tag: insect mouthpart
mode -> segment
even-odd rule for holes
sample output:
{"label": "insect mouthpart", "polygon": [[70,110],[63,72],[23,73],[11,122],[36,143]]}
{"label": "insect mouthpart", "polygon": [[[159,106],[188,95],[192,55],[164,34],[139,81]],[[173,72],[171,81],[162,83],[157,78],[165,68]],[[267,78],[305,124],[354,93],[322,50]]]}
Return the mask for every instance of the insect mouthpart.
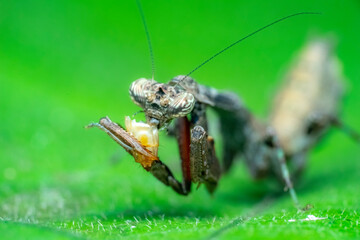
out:
{"label": "insect mouthpart", "polygon": [[160,122],[158,119],[152,118],[151,118],[149,122],[149,125],[154,126],[158,126]]}
{"label": "insect mouthpart", "polygon": [[157,125],[161,124],[161,120],[163,117],[163,113],[160,111],[152,109],[147,109],[147,111],[145,113],[147,121],[147,123],[154,126],[154,125],[159,126]]}

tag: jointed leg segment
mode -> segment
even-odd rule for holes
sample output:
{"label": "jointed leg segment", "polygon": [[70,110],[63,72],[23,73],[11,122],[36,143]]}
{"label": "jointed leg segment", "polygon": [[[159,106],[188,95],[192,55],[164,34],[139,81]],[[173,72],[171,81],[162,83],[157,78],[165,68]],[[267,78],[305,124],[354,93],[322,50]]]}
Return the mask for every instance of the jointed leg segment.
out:
{"label": "jointed leg segment", "polygon": [[191,167],[192,181],[199,184],[204,183],[209,192],[212,193],[215,189],[221,173],[221,169],[217,158],[215,154],[214,143],[213,139],[207,135],[204,129],[200,126],[195,126],[191,132],[191,153],[190,157]]}
{"label": "jointed leg segment", "polygon": [[121,146],[129,153],[134,157],[135,161],[140,163],[144,168],[146,170],[153,174],[156,178],[166,185],[171,187],[176,192],[183,195],[187,195],[189,192],[181,183],[176,180],[168,167],[159,160],[157,156],[155,156],[141,144],[138,140],[133,137],[121,127],[107,118],[101,118],[99,123],[93,123],[87,126],[86,128],[97,127],[105,132]]}
{"label": "jointed leg segment", "polygon": [[298,208],[299,204],[296,193],[293,187],[293,183],[292,183],[286,162],[285,156],[283,151],[279,144],[277,138],[273,133],[272,131],[267,133],[270,134],[266,137],[264,142],[266,145],[270,150],[270,159],[271,159],[274,166],[273,166],[275,173],[279,174],[281,178],[284,182],[286,186],[286,188],[289,192],[292,199],[294,203]]}

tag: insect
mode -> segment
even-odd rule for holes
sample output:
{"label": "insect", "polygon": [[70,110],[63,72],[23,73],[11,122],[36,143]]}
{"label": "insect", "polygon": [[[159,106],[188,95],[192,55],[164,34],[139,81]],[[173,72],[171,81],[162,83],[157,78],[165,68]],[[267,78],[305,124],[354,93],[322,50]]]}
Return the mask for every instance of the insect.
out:
{"label": "insect", "polygon": [[301,174],[306,162],[306,156],[308,152],[319,140],[327,131],[331,127],[336,127],[342,130],[346,133],[354,140],[360,143],[360,135],[341,121],[339,117],[340,103],[344,92],[342,71],[340,61],[334,54],[334,44],[330,39],[320,38],[313,38],[302,50],[285,78],[284,85],[275,98],[272,111],[271,111],[269,123],[273,128],[276,133],[280,145],[287,159],[291,160],[293,166],[292,173],[294,180]]}
{"label": "insect", "polygon": [[[134,103],[143,109],[146,117],[146,123],[138,123],[127,118],[126,123],[126,130],[106,117],[101,119],[99,123],[92,123],[87,127],[97,127],[104,131],[128,152],[148,171],[164,184],[170,187],[179,194],[186,195],[190,193],[192,183],[203,184],[210,193],[214,192],[221,175],[229,170],[234,160],[238,155],[242,155],[254,177],[259,178],[265,176],[270,172],[276,175],[286,186],[293,200],[297,204],[297,199],[286,163],[286,157],[295,157],[301,151],[284,148],[285,134],[278,127],[276,119],[282,114],[287,114],[279,108],[274,110],[269,124],[260,123],[250,112],[236,95],[230,92],[222,92],[198,83],[193,79],[189,75],[220,54],[242,41],[268,27],[294,16],[305,14],[317,14],[305,12],[287,16],[269,24],[238,40],[211,57],[186,75],[181,75],[174,78],[167,83],[159,83],[151,79],[141,78],[132,83],[129,90],[130,96]],[[171,171],[158,157],[158,130],[168,129],[168,134],[177,138],[180,154],[183,178],[182,182],[176,180]],[[206,111],[209,107],[214,109],[218,114],[223,142],[222,168],[215,153],[214,140],[209,133]],[[139,10],[141,14],[150,49],[150,54],[153,60],[150,39],[141,6],[138,1]],[[175,122],[172,128],[170,122]]]}

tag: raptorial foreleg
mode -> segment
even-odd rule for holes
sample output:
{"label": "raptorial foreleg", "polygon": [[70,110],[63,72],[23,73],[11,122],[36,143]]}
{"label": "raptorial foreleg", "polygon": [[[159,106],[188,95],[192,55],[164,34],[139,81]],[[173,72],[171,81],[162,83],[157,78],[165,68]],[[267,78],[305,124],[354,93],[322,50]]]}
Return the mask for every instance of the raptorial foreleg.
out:
{"label": "raptorial foreleg", "polygon": [[142,144],[135,138],[126,131],[120,126],[112,121],[108,117],[100,119],[99,123],[93,123],[87,126],[86,128],[97,127],[105,132],[129,153],[134,157],[135,161],[139,163],[143,166],[145,170],[149,172],[155,177],[159,180],[166,185],[171,187],[173,190],[182,195],[187,195],[189,192],[189,190],[185,188],[183,184],[176,180],[169,168],[156,156],[151,152]]}
{"label": "raptorial foreleg", "polygon": [[213,101],[214,105],[213,106],[219,117],[222,137],[223,145],[223,150],[222,154],[223,162],[223,171],[227,172],[230,168],[235,158],[239,154],[243,154],[247,131],[248,125],[250,121],[251,117],[249,112],[243,105],[241,101],[234,93],[228,92],[218,92],[217,90],[208,88],[208,94],[209,98]]}
{"label": "raptorial foreleg", "polygon": [[195,126],[191,132],[191,144],[190,165],[192,180],[195,183],[204,184],[209,192],[213,193],[217,186],[217,184],[221,174],[221,168],[217,158],[215,154],[214,143],[213,138],[208,136],[203,127],[199,126]]}

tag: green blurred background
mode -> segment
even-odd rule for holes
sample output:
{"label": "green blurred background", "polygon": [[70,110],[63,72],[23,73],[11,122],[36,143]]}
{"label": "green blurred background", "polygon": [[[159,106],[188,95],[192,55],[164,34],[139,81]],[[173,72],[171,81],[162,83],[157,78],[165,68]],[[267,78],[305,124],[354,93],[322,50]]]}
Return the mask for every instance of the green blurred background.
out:
{"label": "green blurred background", "polygon": [[[152,238],[161,237],[180,239],[212,236],[216,238],[234,238],[238,236],[268,239],[283,237],[302,238],[359,238],[360,192],[360,147],[335,129],[312,152],[306,173],[297,188],[300,202],[315,205],[310,213],[328,219],[316,222],[286,222],[290,218],[304,219],[308,213],[297,213],[286,194],[257,207],[275,188],[266,181],[254,182],[240,161],[232,171],[222,179],[214,196],[210,197],[202,187],[187,197],[179,196],[148,174],[108,137],[98,130],[84,130],[85,125],[106,115],[119,122],[139,109],[131,101],[128,95],[128,88],[131,82],[141,77],[151,77],[151,66],[145,34],[135,1],[80,1],[0,0],[0,232],[6,238],[66,239],[77,238]],[[220,89],[231,89],[240,95],[252,111],[261,118],[265,118],[273,96],[294,55],[312,35],[330,34],[337,40],[339,57],[342,61],[346,78],[347,94],[343,102],[342,119],[359,130],[360,70],[359,66],[360,46],[360,1],[350,1],[178,1],[142,0],[143,6],[153,44],[156,68],[155,77],[157,81],[166,82],[176,75],[187,73],[208,57],[232,42],[280,17],[302,11],[322,11],[320,16],[299,16],[265,30],[218,57],[192,75],[198,82]],[[161,136],[160,156],[180,178],[177,148],[173,139]]]}

